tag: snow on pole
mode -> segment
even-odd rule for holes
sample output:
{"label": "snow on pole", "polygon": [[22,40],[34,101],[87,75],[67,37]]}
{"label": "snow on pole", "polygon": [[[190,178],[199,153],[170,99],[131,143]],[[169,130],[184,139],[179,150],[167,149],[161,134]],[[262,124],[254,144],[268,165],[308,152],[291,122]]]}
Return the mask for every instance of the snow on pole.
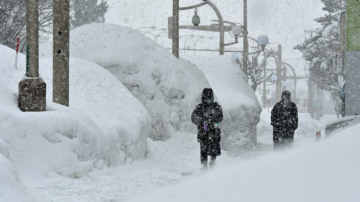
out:
{"label": "snow on pole", "polygon": [[20,39],[18,36],[17,40],[16,53],[15,65],[15,69],[17,69],[18,54],[19,50],[19,43]]}

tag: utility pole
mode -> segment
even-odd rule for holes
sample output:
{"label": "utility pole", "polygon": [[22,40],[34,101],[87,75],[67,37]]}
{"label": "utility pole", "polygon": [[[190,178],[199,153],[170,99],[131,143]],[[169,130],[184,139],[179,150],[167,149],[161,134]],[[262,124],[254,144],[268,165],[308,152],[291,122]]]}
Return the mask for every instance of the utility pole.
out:
{"label": "utility pole", "polygon": [[276,98],[277,102],[281,100],[281,94],[282,92],[281,93],[282,88],[281,90],[282,84],[281,86],[282,82],[281,73],[282,61],[282,47],[279,43],[278,48],[278,53],[277,68],[276,75],[277,73],[276,90]]}
{"label": "utility pole", "polygon": [[38,8],[39,0],[27,0],[26,3],[26,77],[19,82],[19,86],[18,105],[21,111],[27,112],[30,111],[46,111],[46,84],[43,79],[39,77],[39,17]]}
{"label": "utility pole", "polygon": [[53,19],[53,102],[66,106],[69,106],[69,34],[69,0],[63,0],[59,1],[53,1],[53,13],[54,11]]}
{"label": "utility pole", "polygon": [[248,36],[247,21],[247,0],[244,0],[244,23],[243,27],[244,31],[243,44],[243,71],[246,77],[247,79],[248,77],[248,72],[247,68],[248,60],[248,39],[247,34]]}
{"label": "utility pole", "polygon": [[[263,108],[266,108],[266,99],[267,101],[266,96],[266,79],[263,83]],[[266,63],[265,61],[264,68],[264,79],[266,76]]]}
{"label": "utility pole", "polygon": [[173,11],[172,28],[172,52],[175,57],[179,58],[179,0],[173,0]]}

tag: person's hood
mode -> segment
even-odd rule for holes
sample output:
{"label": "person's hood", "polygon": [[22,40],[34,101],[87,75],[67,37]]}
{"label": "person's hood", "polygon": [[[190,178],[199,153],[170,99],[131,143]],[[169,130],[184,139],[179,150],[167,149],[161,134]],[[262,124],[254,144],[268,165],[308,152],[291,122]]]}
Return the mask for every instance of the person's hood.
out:
{"label": "person's hood", "polygon": [[211,104],[212,103],[214,102],[214,98],[213,91],[211,88],[204,88],[203,92],[202,93],[202,97],[201,97],[203,105],[204,104],[209,104],[209,103],[205,101],[208,100],[209,100]]}
{"label": "person's hood", "polygon": [[288,97],[290,103],[291,101],[291,93],[288,91],[283,91],[282,94],[281,98],[283,102],[284,100],[283,98],[284,96]]}

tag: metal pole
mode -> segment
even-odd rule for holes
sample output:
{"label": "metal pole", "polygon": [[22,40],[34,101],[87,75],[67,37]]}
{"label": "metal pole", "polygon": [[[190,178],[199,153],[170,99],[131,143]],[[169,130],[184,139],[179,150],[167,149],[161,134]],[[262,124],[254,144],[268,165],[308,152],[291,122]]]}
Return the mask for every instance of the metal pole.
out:
{"label": "metal pole", "polygon": [[248,59],[248,39],[247,34],[248,36],[247,23],[247,0],[244,0],[244,23],[243,27],[244,29],[243,46],[243,71],[247,79],[248,75],[248,71],[247,67]]}
{"label": "metal pole", "polygon": [[206,2],[209,6],[213,8],[213,9],[216,13],[218,17],[219,21],[220,37],[220,44],[219,53],[220,55],[224,55],[224,52],[225,48],[224,50],[225,45],[224,38],[225,38],[224,31],[224,22],[221,14],[217,7],[209,0],[206,1]]}
{"label": "metal pole", "polygon": [[282,62],[282,47],[279,43],[278,48],[278,54],[277,73],[276,90],[276,96],[277,102],[281,100],[281,86],[282,76],[281,72]]}
{"label": "metal pole", "polygon": [[15,67],[16,70],[17,68],[18,58],[19,46],[20,38],[18,37],[17,39],[16,52]]}
{"label": "metal pole", "polygon": [[[266,81],[264,81],[263,84],[263,108],[266,108]],[[264,79],[266,76],[266,62],[264,65]]]}
{"label": "metal pole", "polygon": [[172,52],[175,57],[179,58],[179,0],[173,0],[173,17],[172,34]]}
{"label": "metal pole", "polygon": [[53,4],[54,11],[53,20],[53,81],[53,102],[66,106],[69,106],[69,34],[69,7],[69,0],[63,0],[59,1],[54,1]]}

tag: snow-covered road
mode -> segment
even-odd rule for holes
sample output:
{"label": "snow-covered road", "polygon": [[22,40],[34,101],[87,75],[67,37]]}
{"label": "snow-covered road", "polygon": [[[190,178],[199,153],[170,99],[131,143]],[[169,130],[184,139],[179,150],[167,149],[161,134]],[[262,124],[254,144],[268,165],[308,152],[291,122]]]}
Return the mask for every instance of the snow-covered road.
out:
{"label": "snow-covered road", "polygon": [[[164,142],[155,142],[148,140],[148,147],[149,152],[146,160],[134,161],[128,160],[126,165],[110,168],[105,167],[101,170],[95,170],[86,174],[86,176],[76,179],[55,175],[46,177],[39,179],[23,179],[25,184],[41,194],[49,198],[54,202],[67,202],[71,201],[88,202],[97,202],[124,201],[128,199],[151,190],[182,181],[187,178],[194,178],[203,174],[200,170],[199,153],[199,144],[196,140],[196,134],[186,133],[176,133],[172,138]],[[238,157],[230,157],[225,151],[217,160],[217,169],[231,166],[240,162],[244,162],[267,153],[272,152],[272,134],[268,132],[264,132],[258,137],[259,147],[254,152],[246,153]],[[314,142],[314,137],[302,136],[297,135],[295,139],[295,147],[300,147]],[[262,118],[266,119],[267,116],[264,111]],[[264,122],[269,122],[265,119]]]}

